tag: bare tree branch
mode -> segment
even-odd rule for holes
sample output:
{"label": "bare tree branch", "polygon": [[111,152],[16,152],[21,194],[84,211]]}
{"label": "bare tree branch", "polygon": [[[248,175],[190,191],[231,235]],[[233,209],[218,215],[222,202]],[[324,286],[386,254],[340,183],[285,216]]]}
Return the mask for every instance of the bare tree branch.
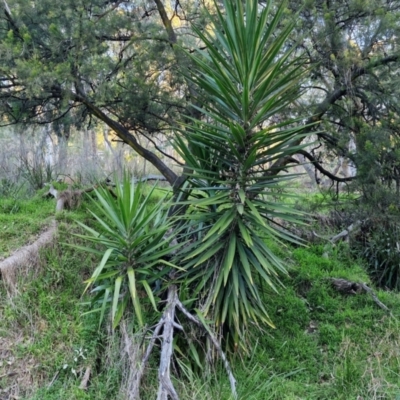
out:
{"label": "bare tree branch", "polygon": [[177,43],[177,38],[170,19],[168,17],[164,6],[161,0],[154,0],[161,18],[164,26],[168,35],[168,38],[171,46],[172,46]]}
{"label": "bare tree branch", "polygon": [[336,176],[327,170],[323,168],[316,158],[306,151],[304,150],[298,150],[297,153],[302,155],[311,161],[315,168],[319,171],[324,175],[328,177],[332,180],[338,182],[348,182],[353,180],[356,178],[355,176],[351,177],[340,178]]}
{"label": "bare tree branch", "polygon": [[105,123],[112,129],[113,129],[117,136],[131,147],[141,156],[154,165],[174,188],[178,180],[178,176],[159,158],[155,154],[141,146],[135,137],[122,125],[108,116],[98,107],[91,102],[86,96],[81,93],[72,94],[78,102],[79,101],[85,105],[91,113]]}

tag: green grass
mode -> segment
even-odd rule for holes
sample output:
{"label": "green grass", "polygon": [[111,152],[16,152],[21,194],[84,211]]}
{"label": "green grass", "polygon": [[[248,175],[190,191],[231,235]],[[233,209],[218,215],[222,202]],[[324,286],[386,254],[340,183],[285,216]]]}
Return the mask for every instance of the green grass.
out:
{"label": "green grass", "polygon": [[9,256],[12,251],[35,240],[37,236],[50,222],[54,215],[55,205],[55,201],[43,199],[38,195],[31,199],[0,198],[0,259]]}
{"label": "green grass", "polygon": [[[4,352],[0,354],[0,388],[11,388],[5,395],[14,395],[24,399],[92,399],[113,398],[119,386],[120,374],[113,375],[112,371],[108,371],[107,377],[97,373],[96,367],[104,352],[107,341],[103,332],[98,330],[98,320],[95,314],[81,315],[87,310],[83,305],[84,280],[89,277],[94,267],[94,259],[73,250],[65,244],[72,241],[76,243],[77,239],[71,236],[79,231],[72,219],[87,220],[88,214],[83,206],[81,209],[70,213],[62,212],[57,217],[59,229],[59,242],[42,251],[40,272],[34,271],[18,284],[19,295],[10,298],[4,285],[0,280],[0,347]],[[86,391],[78,388],[86,367],[92,367],[92,376],[90,388]],[[38,218],[42,214],[38,213],[30,218]],[[54,215],[54,203],[51,208]],[[20,210],[32,210],[28,207]],[[12,375],[8,375],[11,369]]]}
{"label": "green grass", "polygon": [[[323,257],[324,249],[320,247],[309,249],[297,249],[293,251],[293,260],[294,266],[291,272],[292,279],[285,282],[287,288],[270,301],[271,317],[277,327],[275,331],[270,331],[259,340],[259,347],[265,350],[275,373],[286,374],[298,370],[290,379],[275,378],[272,386],[276,388],[276,394],[270,398],[283,399],[355,399],[359,396],[366,399],[383,398],[391,399],[400,394],[398,386],[400,374],[400,351],[397,346],[400,336],[400,326],[397,318],[400,313],[400,298],[399,294],[378,291],[378,297],[392,310],[393,318],[378,307],[367,294],[345,296],[335,291],[331,286],[330,277],[346,279],[361,282],[368,282],[368,278],[362,268],[343,255],[346,251],[345,245],[328,259]],[[257,360],[261,363],[266,361],[263,356]]]}
{"label": "green grass", "polygon": [[[400,295],[394,292],[376,291],[380,300],[391,309],[393,317],[378,307],[368,294],[345,296],[332,289],[330,277],[370,283],[368,277],[361,266],[351,259],[349,249],[344,245],[328,250],[321,246],[288,250],[271,245],[290,265],[290,277],[284,280],[285,288],[278,294],[265,293],[265,301],[276,328],[250,332],[253,350],[246,356],[233,355],[232,367],[237,380],[240,398],[248,400],[284,399],[400,399],[400,325],[398,319],[400,312]],[[71,235],[80,231],[74,222],[77,218],[87,224],[90,220],[85,201],[79,210],[60,213],[57,217],[59,228],[59,242],[42,252],[41,269],[19,283],[19,294],[11,299],[0,280],[0,390],[10,388],[18,398],[30,400],[122,399],[119,389],[124,372],[121,362],[118,333],[109,338],[104,331],[98,331],[98,314],[82,315],[84,281],[89,277],[98,261],[65,245],[79,240]],[[0,236],[1,247],[15,248],[44,228],[44,221],[54,215],[54,201],[37,198],[17,202],[17,209],[8,199],[0,201],[1,221],[8,221],[9,237]],[[176,385],[182,399],[230,399],[229,384],[221,364],[200,379],[195,375],[183,371]],[[143,399],[155,399],[157,355],[151,362],[152,369],[144,381]],[[86,391],[78,388],[86,367],[92,367],[91,383]],[[21,221],[30,220],[36,228],[26,235]],[[160,199],[163,193],[157,193],[155,199]]]}

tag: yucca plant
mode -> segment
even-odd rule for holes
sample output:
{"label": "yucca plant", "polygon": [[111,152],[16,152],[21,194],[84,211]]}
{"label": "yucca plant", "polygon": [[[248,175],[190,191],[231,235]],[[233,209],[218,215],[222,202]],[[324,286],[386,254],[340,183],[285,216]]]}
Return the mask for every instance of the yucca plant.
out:
{"label": "yucca plant", "polygon": [[167,207],[168,203],[165,198],[156,203],[151,199],[154,188],[145,195],[141,184],[137,184],[126,175],[121,183],[117,181],[115,193],[106,188],[101,187],[95,190],[96,198],[91,204],[95,211],[89,210],[97,222],[99,229],[95,229],[79,222],[80,226],[85,229],[88,235],[76,235],[85,240],[93,242],[95,246],[91,247],[75,246],[85,251],[96,254],[101,260],[91,277],[87,282],[86,290],[90,288],[94,295],[90,302],[95,306],[93,311],[100,311],[100,324],[111,305],[112,324],[115,329],[128,305],[131,304],[139,326],[143,326],[145,322],[142,311],[143,305],[145,301],[157,311],[157,304],[154,294],[162,281],[170,272],[173,265],[164,257],[176,250],[176,246],[170,246],[173,237],[167,234],[172,225],[167,220]]}
{"label": "yucca plant", "polygon": [[[182,349],[201,366],[196,346],[189,344],[184,347],[174,339],[176,330],[185,331],[182,320],[198,327],[206,336],[220,355],[229,377],[232,394],[236,399],[236,382],[210,321],[218,328],[227,328],[234,347],[245,346],[246,331],[250,323],[274,325],[267,314],[265,290],[276,291],[280,275],[287,273],[284,264],[270,249],[266,240],[297,241],[290,233],[275,227],[273,220],[297,221],[299,214],[288,205],[276,203],[270,192],[290,177],[280,175],[269,165],[296,152],[304,127],[297,121],[271,122],[276,114],[289,105],[299,96],[299,83],[303,76],[302,66],[285,44],[293,26],[284,22],[284,4],[272,12],[272,2],[268,1],[266,7],[260,5],[257,0],[247,0],[244,7],[242,0],[224,0],[224,14],[216,4],[217,13],[212,26],[203,31],[195,30],[207,48],[205,54],[189,55],[196,66],[186,76],[198,87],[205,104],[200,110],[203,116],[201,120],[191,119],[176,137],[174,146],[186,163],[187,183],[182,187],[183,201],[178,203],[179,216],[168,219],[160,206],[145,207],[150,195],[144,199],[130,182],[124,181],[122,186],[117,185],[116,201],[106,190],[97,190],[97,206],[101,214],[93,214],[102,228],[100,233],[86,226],[90,240],[106,248],[101,262],[87,283],[93,287],[102,315],[110,302],[115,327],[128,303],[132,302],[139,323],[143,323],[140,292],[146,293],[155,309],[154,286],[159,279],[168,278],[165,300],[159,305],[162,315],[155,325],[144,357],[136,375],[137,388],[156,340],[161,340],[158,399],[179,398],[170,376],[173,347]],[[176,240],[181,244],[171,263],[162,257],[174,251],[168,232],[172,224]],[[179,266],[174,274],[170,273],[175,265]]]}
{"label": "yucca plant", "polygon": [[276,291],[280,275],[287,273],[284,264],[269,248],[267,239],[278,241],[296,241],[295,237],[274,225],[273,220],[297,221],[300,215],[288,205],[276,203],[270,194],[272,189],[279,187],[291,176],[277,174],[270,166],[276,161],[294,153],[299,149],[299,138],[305,131],[300,122],[291,120],[273,124],[273,117],[291,104],[300,95],[299,84],[304,74],[301,63],[285,45],[294,25],[283,23],[285,6],[284,2],[272,16],[272,2],[268,1],[264,8],[255,0],[247,0],[244,7],[242,0],[225,0],[224,5],[225,14],[218,8],[211,28],[196,32],[206,46],[206,52],[191,56],[195,66],[186,77],[198,87],[203,99],[208,99],[201,111],[204,118],[190,122],[176,139],[175,146],[191,171],[189,188],[190,196],[184,204],[188,205],[185,217],[187,221],[186,236],[192,241],[178,253],[185,270],[186,283],[201,300],[200,308],[203,314],[212,318],[217,327],[227,327],[234,341],[234,347],[244,343],[245,333],[249,323],[274,325],[267,314],[265,289]]}

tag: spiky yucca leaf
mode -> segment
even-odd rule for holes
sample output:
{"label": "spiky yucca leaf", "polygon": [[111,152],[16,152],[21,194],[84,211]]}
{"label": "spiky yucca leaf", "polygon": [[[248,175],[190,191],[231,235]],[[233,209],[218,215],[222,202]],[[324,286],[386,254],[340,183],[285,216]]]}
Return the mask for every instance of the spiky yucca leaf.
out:
{"label": "spiky yucca leaf", "polygon": [[300,215],[288,205],[275,203],[270,196],[272,190],[279,187],[289,177],[279,175],[267,167],[278,159],[295,153],[299,148],[297,144],[304,130],[299,121],[290,120],[273,124],[270,119],[299,97],[299,84],[303,73],[291,50],[285,50],[285,42],[292,29],[292,24],[280,31],[284,8],[283,3],[272,16],[270,0],[264,9],[256,0],[247,0],[244,7],[241,0],[225,0],[225,14],[219,8],[211,30],[196,32],[207,46],[207,53],[191,56],[197,68],[186,77],[196,84],[209,100],[201,110],[205,118],[201,120],[194,120],[176,140],[175,147],[190,168],[191,197],[187,201],[187,236],[192,242],[181,250],[180,255],[185,263],[187,283],[194,287],[194,292],[204,296],[203,313],[213,316],[217,326],[228,326],[237,347],[239,338],[243,337],[249,322],[273,324],[268,315],[263,291],[266,287],[276,292],[279,275],[286,273],[285,266],[266,244],[267,237],[276,241],[297,240],[292,235],[276,228],[269,222],[274,218],[296,221]]}
{"label": "spiky yucca leaf", "polygon": [[[177,249],[169,244],[174,237],[166,233],[171,227],[171,223],[167,219],[167,202],[163,199],[155,204],[151,198],[155,187],[145,196],[141,184],[135,184],[126,174],[123,181],[116,184],[116,199],[106,188],[99,188],[95,190],[96,198],[92,203],[94,211],[89,211],[97,221],[100,229],[96,230],[79,222],[86,231],[88,235],[76,235],[86,240],[90,241],[104,249],[102,259],[92,275],[87,281],[87,289],[91,286],[93,295],[92,302],[95,307],[94,311],[100,311],[100,324],[103,319],[107,309],[111,308],[113,327],[117,326],[128,304],[132,304],[132,309],[140,326],[145,323],[143,318],[142,307],[145,300],[157,311],[155,295],[156,282],[166,276],[174,265],[164,259],[166,255]],[[99,255],[99,250],[92,248],[80,248],[84,250]]]}

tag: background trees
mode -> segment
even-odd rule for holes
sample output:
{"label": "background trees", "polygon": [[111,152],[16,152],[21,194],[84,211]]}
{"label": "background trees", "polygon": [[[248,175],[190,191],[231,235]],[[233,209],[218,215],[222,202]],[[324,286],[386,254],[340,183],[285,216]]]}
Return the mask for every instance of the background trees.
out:
{"label": "background trees", "polygon": [[[189,67],[190,59],[178,49],[177,44],[190,51],[203,46],[189,24],[194,22],[202,29],[208,25],[205,9],[213,11],[212,3],[190,1],[164,2],[158,0],[139,3],[90,1],[65,2],[61,8],[45,0],[34,5],[19,1],[7,1],[1,16],[1,106],[2,124],[26,123],[43,124],[51,121],[58,134],[68,137],[69,125],[89,123],[91,117],[99,119],[113,129],[121,139],[154,165],[173,184],[179,178],[166,164],[142,146],[137,139],[138,135],[154,136],[158,132],[169,136],[174,122],[195,111],[187,109],[186,100],[194,101],[195,89],[184,81],[178,67]],[[383,181],[387,184],[398,181],[396,144],[398,120],[397,97],[399,1],[338,1],[304,2],[296,26],[293,44],[303,56],[303,66],[311,67],[308,81],[304,86],[304,96],[293,107],[281,112],[282,116],[308,115],[308,121],[319,122],[315,129],[321,131],[318,136],[325,147],[302,154],[323,172],[337,172],[335,166],[339,163],[344,165],[343,174],[357,174],[366,183]],[[288,2],[285,24],[299,7],[299,2]],[[325,167],[316,161],[328,151],[332,167],[325,161]],[[336,181],[350,181],[349,176],[337,176]]]}
{"label": "background trees", "polygon": [[[81,124],[94,117],[109,125],[123,141],[132,147],[141,155],[157,166],[172,184],[176,179],[176,175],[151,153],[140,145],[134,134],[159,132],[170,127],[182,107],[181,100],[184,96],[184,90],[179,86],[180,76],[172,73],[176,60],[170,45],[170,40],[157,17],[155,3],[143,3],[140,8],[128,2],[109,3],[100,1],[89,2],[66,2],[61,8],[49,2],[34,3],[10,2],[3,6],[1,22],[1,117],[3,125],[18,123],[39,124],[53,123],[60,133],[66,134],[68,124]],[[160,11],[165,11],[160,2]]]}
{"label": "background trees", "polygon": [[[310,120],[320,122],[315,128],[323,131],[317,136],[324,147],[323,153],[327,151],[332,156],[347,159],[353,166],[352,171],[346,172],[357,176],[363,184],[384,181],[386,185],[397,181],[397,154],[399,123],[399,111],[396,99],[398,95],[399,49],[399,26],[398,21],[400,6],[398,1],[340,1],[329,1],[303,2],[296,34],[302,38],[299,50],[304,52],[304,63],[310,65],[312,69],[305,87],[305,94],[298,104],[297,112],[308,112]],[[291,10],[297,9],[298,3],[293,1],[290,5]],[[342,175],[337,181],[344,180]],[[315,154],[321,154],[320,148]]]}

